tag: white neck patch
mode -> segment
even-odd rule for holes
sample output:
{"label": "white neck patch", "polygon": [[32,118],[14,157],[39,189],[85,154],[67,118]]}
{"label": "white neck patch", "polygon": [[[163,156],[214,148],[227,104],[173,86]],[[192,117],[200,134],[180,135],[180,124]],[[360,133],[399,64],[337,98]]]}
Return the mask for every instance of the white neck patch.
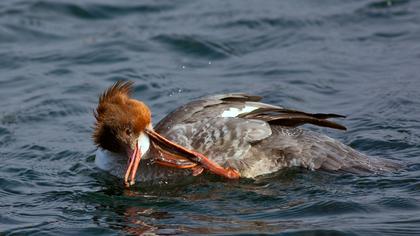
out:
{"label": "white neck patch", "polygon": [[148,136],[148,135],[143,132],[141,132],[138,138],[138,146],[141,152],[141,155],[144,156],[149,149],[150,147],[150,140]]}
{"label": "white neck patch", "polygon": [[244,108],[240,109],[232,107],[225,111],[221,114],[221,117],[236,117],[241,114],[243,113],[247,113],[255,110],[259,107],[251,106],[245,106]]}

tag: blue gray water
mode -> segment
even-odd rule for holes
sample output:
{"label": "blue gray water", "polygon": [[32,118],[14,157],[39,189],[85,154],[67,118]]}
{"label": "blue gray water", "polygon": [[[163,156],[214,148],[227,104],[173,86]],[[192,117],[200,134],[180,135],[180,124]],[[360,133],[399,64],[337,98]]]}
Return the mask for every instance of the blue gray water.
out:
{"label": "blue gray water", "polygon": [[[0,2],[0,235],[127,235],[143,233],[158,234],[271,234],[290,235],[420,235],[420,0],[357,0],[223,1],[150,1],[85,0],[41,1],[17,0]],[[136,83],[134,95],[152,107],[155,123],[174,108],[200,96],[216,93],[239,91],[265,96],[264,101],[311,112],[333,112],[349,116],[343,122],[350,130],[343,132],[307,127],[327,134],[365,153],[404,162],[407,166],[404,171],[377,176],[362,176],[291,169],[254,180],[226,181],[216,178],[189,179],[182,183],[173,183],[124,189],[119,180],[99,171],[94,165],[94,146],[91,139],[93,120],[92,112],[101,91],[119,79],[132,80]]]}

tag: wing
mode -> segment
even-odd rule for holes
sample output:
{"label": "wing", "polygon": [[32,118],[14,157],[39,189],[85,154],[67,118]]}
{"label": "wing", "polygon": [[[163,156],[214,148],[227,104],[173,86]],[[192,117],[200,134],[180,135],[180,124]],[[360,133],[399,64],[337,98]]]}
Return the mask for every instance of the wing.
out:
{"label": "wing", "polygon": [[246,158],[248,152],[254,144],[269,137],[272,133],[271,129],[268,123],[260,120],[247,120],[240,118],[233,118],[229,117],[225,118],[221,117],[214,117],[212,118],[206,118],[197,122],[189,123],[177,124],[166,134],[168,138],[175,141],[181,145],[198,151],[202,153],[220,164],[225,164],[227,160],[241,160]]}
{"label": "wing", "polygon": [[266,121],[273,125],[277,125],[289,127],[296,127],[305,124],[311,124],[319,126],[326,127],[343,130],[346,130],[346,127],[326,119],[331,118],[345,118],[345,116],[335,114],[331,114],[317,113],[313,114],[289,109],[279,108],[272,108],[262,107],[253,111],[239,115],[239,117],[249,119],[257,119]]}
{"label": "wing", "polygon": [[164,134],[172,127],[177,124],[184,123],[193,123],[209,117],[236,117],[246,119],[254,119],[264,121],[270,124],[288,127],[296,127],[305,124],[310,124],[337,129],[346,130],[344,126],[328,120],[330,118],[344,118],[344,116],[330,113],[326,114],[322,113],[315,113],[315,114],[289,109],[260,102],[261,97],[249,95],[241,93],[232,93],[228,94],[209,96],[196,101],[191,102],[179,108],[171,113],[156,125],[155,129]]}

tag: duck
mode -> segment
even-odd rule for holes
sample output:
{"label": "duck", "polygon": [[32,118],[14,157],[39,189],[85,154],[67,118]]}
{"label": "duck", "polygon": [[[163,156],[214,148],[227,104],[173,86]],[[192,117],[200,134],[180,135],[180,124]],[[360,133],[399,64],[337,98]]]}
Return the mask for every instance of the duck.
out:
{"label": "duck", "polygon": [[273,173],[286,168],[297,167],[311,170],[338,171],[358,174],[392,172],[399,170],[402,166],[395,161],[366,155],[329,136],[301,127],[306,124],[346,131],[346,127],[331,120],[346,117],[332,113],[310,113],[261,102],[262,97],[243,93],[233,93],[208,96],[190,102],[177,108],[153,126],[151,111],[145,103],[131,97],[134,82],[130,81],[117,81],[100,95],[97,107],[94,112],[95,122],[93,130],[93,140],[96,145],[95,163],[97,167],[124,180],[124,184],[128,187],[134,185],[138,181],[143,182],[155,180],[174,180],[188,176],[198,176],[205,172],[228,179],[253,178]]}

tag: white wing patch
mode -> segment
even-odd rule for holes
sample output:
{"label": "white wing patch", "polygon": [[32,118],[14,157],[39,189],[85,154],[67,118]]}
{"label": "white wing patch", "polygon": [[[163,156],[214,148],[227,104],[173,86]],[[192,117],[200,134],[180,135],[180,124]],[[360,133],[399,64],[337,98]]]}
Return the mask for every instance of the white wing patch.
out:
{"label": "white wing patch", "polygon": [[225,111],[221,114],[221,117],[236,117],[241,114],[250,112],[255,110],[259,107],[251,106],[245,106],[245,107],[241,109],[235,108],[232,107]]}

